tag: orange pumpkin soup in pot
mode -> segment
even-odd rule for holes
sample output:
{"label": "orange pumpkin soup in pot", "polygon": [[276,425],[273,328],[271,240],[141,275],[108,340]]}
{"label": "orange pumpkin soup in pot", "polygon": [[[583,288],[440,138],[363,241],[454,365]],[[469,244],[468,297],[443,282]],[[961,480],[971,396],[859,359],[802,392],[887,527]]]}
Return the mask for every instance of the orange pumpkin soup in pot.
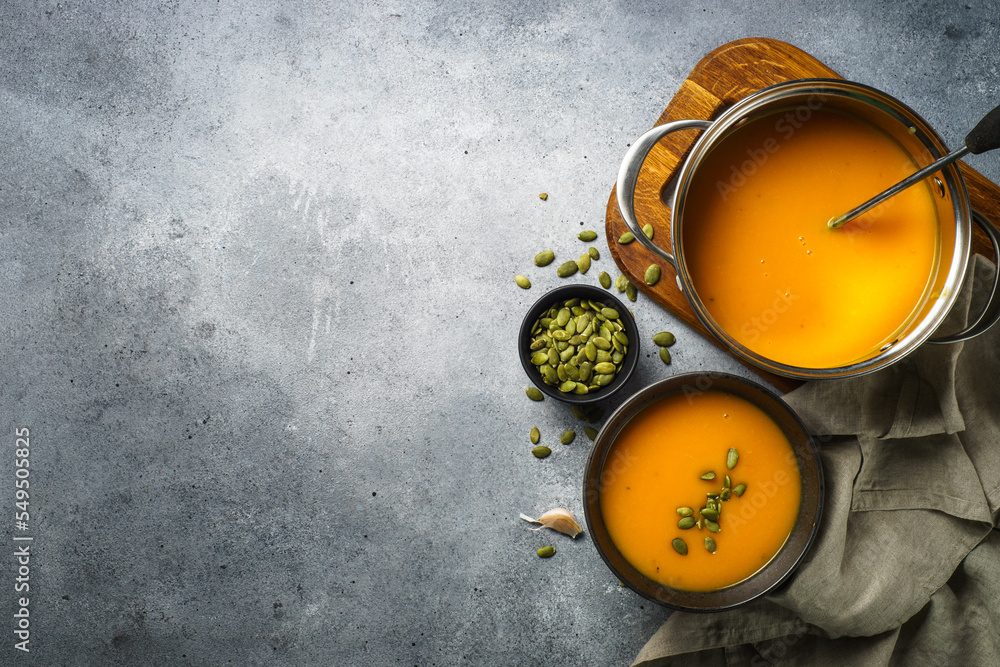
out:
{"label": "orange pumpkin soup in pot", "polygon": [[833,110],[818,109],[802,122],[780,112],[752,119],[735,128],[705,157],[689,187],[683,249],[692,285],[704,307],[722,330],[744,347],[768,359],[800,368],[835,368],[873,357],[910,325],[932,295],[932,277],[938,261],[938,215],[929,179],[899,194],[838,230],[829,230],[827,222],[919,169],[910,156],[893,138],[866,120]]}

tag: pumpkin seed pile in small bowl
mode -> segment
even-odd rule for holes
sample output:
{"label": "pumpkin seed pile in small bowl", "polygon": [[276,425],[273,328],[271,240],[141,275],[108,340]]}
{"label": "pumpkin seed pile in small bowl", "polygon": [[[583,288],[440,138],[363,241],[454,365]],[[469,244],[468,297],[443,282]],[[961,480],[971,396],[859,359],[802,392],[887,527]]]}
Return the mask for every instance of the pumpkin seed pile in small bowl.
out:
{"label": "pumpkin seed pile in small bowl", "polygon": [[585,284],[574,284],[555,288],[544,295],[529,310],[520,327],[518,347],[521,363],[532,382],[547,396],[572,404],[589,404],[605,399],[626,383],[637,363],[639,351],[639,338],[635,321],[625,306],[605,290]]}

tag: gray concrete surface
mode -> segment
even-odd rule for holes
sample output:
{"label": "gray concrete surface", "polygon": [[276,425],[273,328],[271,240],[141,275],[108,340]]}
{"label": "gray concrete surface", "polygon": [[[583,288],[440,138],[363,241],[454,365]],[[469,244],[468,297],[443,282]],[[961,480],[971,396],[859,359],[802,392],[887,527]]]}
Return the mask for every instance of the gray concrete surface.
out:
{"label": "gray concrete surface", "polygon": [[[619,586],[588,540],[532,532],[516,516],[563,505],[582,514],[581,477],[588,446],[582,436],[541,462],[529,455],[528,428],[537,424],[548,444],[576,420],[557,402],[528,402],[513,338],[525,307],[561,279],[530,264],[537,250],[580,253],[579,229],[602,229],[605,204],[625,146],[651,125],[699,57],[728,40],[762,34],[796,43],[847,76],[902,97],[955,144],[999,98],[997,3],[750,2],[298,2],[128,3],[68,1],[0,4],[0,320],[0,412],[4,422],[0,583],[0,664],[616,665],[628,663],[668,614]],[[669,374],[701,369],[744,371],[643,296],[633,307],[642,332],[673,329],[679,338],[671,367],[644,353],[630,390]],[[30,536],[30,654],[16,647],[15,537]],[[15,428],[30,429],[30,520],[27,532],[14,525]],[[617,276],[602,236],[602,257],[581,281],[592,282],[601,268]],[[1000,180],[995,156],[969,160],[990,178]],[[521,271],[535,282],[526,293],[511,281]],[[540,561],[533,551],[551,542],[557,557]]]}

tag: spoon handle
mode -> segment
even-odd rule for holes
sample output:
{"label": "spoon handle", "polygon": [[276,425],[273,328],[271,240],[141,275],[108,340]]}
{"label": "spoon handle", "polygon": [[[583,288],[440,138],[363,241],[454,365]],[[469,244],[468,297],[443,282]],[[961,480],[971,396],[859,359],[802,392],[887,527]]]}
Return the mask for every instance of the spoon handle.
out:
{"label": "spoon handle", "polygon": [[980,121],[968,134],[965,138],[965,144],[973,155],[1000,148],[1000,106],[997,106],[983,117]]}

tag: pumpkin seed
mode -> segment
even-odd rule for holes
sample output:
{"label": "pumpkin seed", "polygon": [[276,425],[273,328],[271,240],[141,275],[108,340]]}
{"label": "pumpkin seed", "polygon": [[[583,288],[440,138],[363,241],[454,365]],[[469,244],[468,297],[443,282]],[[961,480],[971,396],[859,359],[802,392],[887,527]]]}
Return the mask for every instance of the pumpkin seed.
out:
{"label": "pumpkin seed", "polygon": [[671,364],[671,355],[666,347],[660,347],[659,350],[659,355],[662,361],[666,364]]}
{"label": "pumpkin seed", "polygon": [[613,381],[615,376],[612,374],[596,374],[593,379],[595,384],[599,386],[605,386],[609,384]]}
{"label": "pumpkin seed", "polygon": [[624,292],[629,281],[625,275],[619,275],[615,281],[615,285],[618,292]]}
{"label": "pumpkin seed", "polygon": [[703,519],[698,519],[696,525],[699,531],[703,529]]}
{"label": "pumpkin seed", "polygon": [[597,429],[590,426],[585,426],[584,429],[585,435],[592,441],[596,440],[598,433]]}
{"label": "pumpkin seed", "polygon": [[717,547],[716,543],[711,536],[706,536],[704,540],[705,547],[710,553],[715,554]]}
{"label": "pumpkin seed", "polygon": [[610,276],[607,272],[601,271],[598,277],[599,282],[604,289],[610,289],[612,282]]}
{"label": "pumpkin seed", "polygon": [[688,517],[693,515],[693,509],[685,506],[686,507],[678,507],[676,510],[677,514],[683,517]]}
{"label": "pumpkin seed", "polygon": [[730,476],[728,474],[724,476],[724,484],[723,486],[724,490],[727,489],[731,489],[732,484]]}
{"label": "pumpkin seed", "polygon": [[585,253],[581,256],[577,262],[578,268],[581,274],[586,274],[589,269],[591,265],[591,256]]}
{"label": "pumpkin seed", "polygon": [[585,242],[589,242],[595,240],[597,237],[597,233],[592,230],[583,230],[578,235],[578,239]]}
{"label": "pumpkin seed", "polygon": [[704,524],[707,530],[714,533],[719,533],[721,529],[719,525],[716,521],[705,519]]}
{"label": "pumpkin seed", "polygon": [[615,364],[608,362],[603,362],[595,365],[593,369],[594,373],[599,374],[607,374],[614,373],[616,369]]}
{"label": "pumpkin seed", "polygon": [[572,392],[579,395],[584,395],[589,393],[589,389],[587,385],[582,383],[578,382],[577,383]]}
{"label": "pumpkin seed", "polygon": [[600,258],[600,254],[597,248],[593,247],[588,248],[588,253],[593,260],[597,260]]}
{"label": "pumpkin seed", "polygon": [[637,288],[630,282],[628,282],[625,289],[625,292],[630,301],[635,302],[637,299]]}
{"label": "pumpkin seed", "polygon": [[717,510],[711,509],[706,507],[701,509],[700,512],[703,518],[714,521],[718,521],[720,515]]}
{"label": "pumpkin seed", "polygon": [[546,266],[553,261],[555,256],[553,251],[546,250],[539,253],[535,256],[534,260],[534,264],[539,267]]}
{"label": "pumpkin seed", "polygon": [[579,369],[580,377],[580,381],[585,382],[589,381],[592,376],[593,367],[590,361],[585,361],[580,364]]}
{"label": "pumpkin seed", "polygon": [[532,355],[531,359],[531,363],[537,366],[541,365],[548,362],[549,354],[545,351],[537,351]]}
{"label": "pumpkin seed", "polygon": [[574,275],[579,269],[577,262],[570,260],[560,265],[557,270],[557,275],[560,277],[568,277]]}
{"label": "pumpkin seed", "polygon": [[541,459],[546,457],[551,454],[551,449],[546,446],[542,445],[538,445],[531,450],[531,453],[536,457]]}
{"label": "pumpkin seed", "polygon": [[618,239],[618,243],[623,245],[628,244],[634,241],[634,237],[633,233],[629,231],[622,234]]}
{"label": "pumpkin seed", "polygon": [[544,201],[547,200],[548,196],[548,194],[546,193],[541,193],[538,195],[540,199]]}
{"label": "pumpkin seed", "polygon": [[687,516],[689,517],[684,517],[679,520],[677,525],[679,529],[686,530],[695,527],[697,520],[691,516]]}
{"label": "pumpkin seed", "polygon": [[684,556],[688,555],[688,549],[686,544],[684,540],[680,538],[676,538],[672,540],[672,546],[677,553]]}
{"label": "pumpkin seed", "polygon": [[542,337],[534,339],[529,348],[532,351],[536,351],[542,348],[546,347],[547,341]]}
{"label": "pumpkin seed", "polygon": [[653,228],[651,224],[647,224],[643,226],[642,230],[646,237],[651,240],[654,238],[654,232]]}
{"label": "pumpkin seed", "polygon": [[616,320],[620,317],[618,311],[612,308],[608,307],[601,308],[601,314],[606,318],[610,320]]}
{"label": "pumpkin seed", "polygon": [[740,497],[745,493],[747,486],[743,482],[732,489],[732,493],[738,497]]}
{"label": "pumpkin seed", "polygon": [[660,267],[654,263],[647,268],[644,275],[644,279],[647,285],[652,286],[656,284],[660,280],[661,271]]}
{"label": "pumpkin seed", "polygon": [[700,476],[700,479],[705,480],[714,480],[717,474],[713,471],[708,471]]}
{"label": "pumpkin seed", "polygon": [[515,280],[516,284],[523,289],[528,289],[531,287],[531,283],[529,279],[522,275],[516,275]]}
{"label": "pumpkin seed", "polygon": [[542,401],[544,397],[542,393],[538,388],[534,387],[528,387],[525,391],[528,398],[534,401]]}
{"label": "pumpkin seed", "polygon": [[721,499],[722,501],[726,501],[730,500],[732,493],[731,489],[727,489],[722,490],[724,491],[721,494]]}
{"label": "pumpkin seed", "polygon": [[726,463],[728,469],[732,470],[737,464],[739,456],[736,448],[730,448],[727,454],[727,458]]}
{"label": "pumpkin seed", "polygon": [[606,351],[610,350],[612,346],[608,338],[610,338],[610,334],[607,336],[602,335],[608,333],[605,329],[601,336],[595,338],[591,341],[597,349]]}
{"label": "pumpkin seed", "polygon": [[[570,392],[574,390],[576,386],[576,382],[571,380],[565,379],[567,380],[562,381],[558,388],[561,392],[566,393]],[[562,367],[556,371],[558,372]]]}
{"label": "pumpkin seed", "polygon": [[530,433],[530,441],[534,444],[538,444],[540,438],[540,434],[539,430],[536,426],[532,426]]}
{"label": "pumpkin seed", "polygon": [[548,363],[554,368],[558,366],[560,359],[559,352],[556,347],[550,347],[547,352],[548,358]]}
{"label": "pumpkin seed", "polygon": [[575,430],[568,429],[562,434],[560,438],[560,442],[565,445],[571,444],[574,440],[576,436]]}
{"label": "pumpkin seed", "polygon": [[548,558],[552,556],[556,553],[556,549],[551,546],[545,546],[540,548],[536,552],[537,556],[541,558]]}
{"label": "pumpkin seed", "polygon": [[654,344],[661,347],[669,347],[675,343],[675,336],[671,332],[663,331],[654,335],[653,340]]}

